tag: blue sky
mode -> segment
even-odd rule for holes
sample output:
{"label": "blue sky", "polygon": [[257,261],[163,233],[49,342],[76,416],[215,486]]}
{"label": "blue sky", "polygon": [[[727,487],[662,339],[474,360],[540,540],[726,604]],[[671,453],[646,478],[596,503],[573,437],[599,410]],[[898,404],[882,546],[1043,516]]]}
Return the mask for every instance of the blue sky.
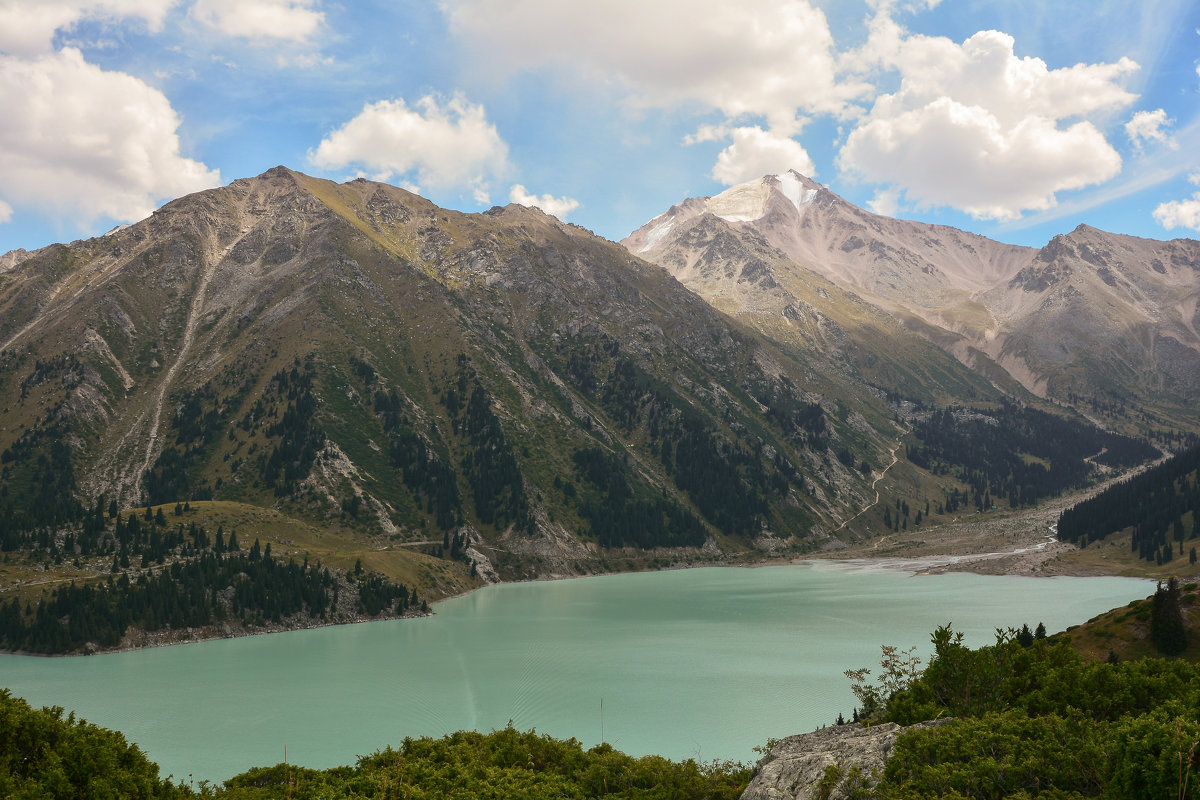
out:
{"label": "blue sky", "polygon": [[795,167],[853,202],[881,213],[957,226],[1008,242],[1038,246],[1081,223],[1150,238],[1196,237],[1200,227],[1200,5],[1193,0],[988,0],[590,0],[0,0],[0,235],[0,252],[97,235],[119,223],[136,221],[170,198],[260,173],[277,164],[339,181],[364,176],[411,188],[441,205],[471,212],[514,201],[534,205],[616,240],[686,197],[716,194],[732,184]]}

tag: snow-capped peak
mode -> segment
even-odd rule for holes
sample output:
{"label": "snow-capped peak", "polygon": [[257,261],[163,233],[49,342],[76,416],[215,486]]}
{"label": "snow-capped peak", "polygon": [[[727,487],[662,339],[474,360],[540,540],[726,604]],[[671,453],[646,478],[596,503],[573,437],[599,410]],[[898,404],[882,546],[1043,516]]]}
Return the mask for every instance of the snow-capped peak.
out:
{"label": "snow-capped peak", "polygon": [[793,169],[783,173],[765,176],[759,179],[736,185],[706,200],[707,211],[727,221],[746,222],[759,219],[765,215],[771,194],[772,186],[777,186],[780,193],[800,212],[816,197],[818,189],[807,187],[806,179]]}

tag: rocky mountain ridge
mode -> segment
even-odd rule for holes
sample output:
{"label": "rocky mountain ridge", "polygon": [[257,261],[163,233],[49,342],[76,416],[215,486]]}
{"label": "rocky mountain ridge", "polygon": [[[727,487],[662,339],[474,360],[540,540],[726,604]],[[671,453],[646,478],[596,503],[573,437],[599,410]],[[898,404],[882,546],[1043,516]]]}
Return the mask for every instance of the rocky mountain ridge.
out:
{"label": "rocky mountain ridge", "polygon": [[[824,277],[854,299],[868,302],[1009,393],[1015,386],[1117,423],[1130,406],[1148,410],[1155,424],[1195,430],[1200,421],[1191,399],[1200,379],[1200,243],[1185,238],[1164,242],[1106,233],[1084,225],[1037,250],[1004,244],[948,227],[884,217],[860,209],[804,176],[790,172],[736,186],[712,198],[691,198],[645,224],[622,242],[629,250],[663,267],[707,299],[734,314],[789,316],[780,292],[799,294],[792,286]],[[785,323],[759,327],[776,338],[788,339]]]}

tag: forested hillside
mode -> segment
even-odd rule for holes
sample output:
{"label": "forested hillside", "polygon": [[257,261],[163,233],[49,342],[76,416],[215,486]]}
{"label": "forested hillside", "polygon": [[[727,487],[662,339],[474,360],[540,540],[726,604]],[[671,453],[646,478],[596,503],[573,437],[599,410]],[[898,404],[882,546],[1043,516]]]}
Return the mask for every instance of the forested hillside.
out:
{"label": "forested hillside", "polygon": [[958,407],[932,412],[913,427],[918,443],[907,447],[909,461],[936,474],[951,474],[969,488],[969,502],[979,509],[1002,503],[1013,508],[1032,505],[1039,501],[1086,485],[1097,464],[1123,469],[1145,462],[1159,453],[1154,447],[1142,441],[1103,431],[1079,419],[1068,419],[1033,408],[1004,401],[995,409],[976,410]]}
{"label": "forested hillside", "polygon": [[236,531],[209,533],[203,526],[176,520],[190,515],[190,508],[178,504],[170,521],[161,506],[153,514],[148,506],[143,514],[108,514],[99,502],[86,516],[82,532],[52,535],[45,530],[24,535],[16,544],[32,550],[49,563],[84,559],[111,562],[107,579],[57,583],[36,606],[15,597],[0,605],[0,650],[52,654],[87,652],[118,647],[131,627],[142,634],[191,629],[202,632],[218,628],[226,632],[246,631],[286,622],[301,625],[428,612],[428,607],[411,588],[360,568],[345,573],[313,562],[274,558],[269,542],[264,549],[257,538],[248,548],[239,543]]}
{"label": "forested hillside", "polygon": [[1163,565],[1185,556],[1190,564],[1197,563],[1197,540],[1200,536],[1200,446],[1177,455],[1142,473],[1112,486],[1102,493],[1063,512],[1057,525],[1060,539],[1084,546],[1116,533],[1130,532],[1130,549],[1142,558]]}

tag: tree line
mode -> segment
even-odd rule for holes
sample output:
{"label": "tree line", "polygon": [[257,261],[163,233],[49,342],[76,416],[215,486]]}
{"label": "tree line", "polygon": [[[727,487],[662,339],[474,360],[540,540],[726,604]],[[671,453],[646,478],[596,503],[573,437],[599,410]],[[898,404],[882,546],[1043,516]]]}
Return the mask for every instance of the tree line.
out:
{"label": "tree line", "polygon": [[592,496],[580,499],[577,512],[591,525],[589,532],[602,547],[634,546],[644,549],[659,547],[698,547],[704,544],[707,534],[702,522],[690,511],[674,501],[662,496],[637,497],[628,475],[628,468],[620,457],[595,447],[578,449],[573,455],[576,476],[592,487]]}
{"label": "tree line", "polygon": [[[1144,559],[1163,564],[1182,556],[1185,548],[1200,536],[1197,519],[1200,514],[1200,446],[1179,454],[1137,475],[1117,483],[1097,495],[1062,512],[1058,522],[1058,538],[1083,546],[1121,531],[1130,530],[1130,548]],[[1196,546],[1191,544],[1188,556],[1192,564],[1196,561]]]}
{"label": "tree line", "polygon": [[1005,401],[996,409],[982,412],[955,407],[935,411],[914,426],[915,443],[908,445],[907,456],[913,464],[939,475],[951,475],[967,485],[981,508],[1005,501],[1012,507],[1027,506],[1085,485],[1095,471],[1091,462],[1117,468],[1133,467],[1157,456],[1159,451],[1145,442],[1101,430],[1087,423]]}
{"label": "tree line", "polygon": [[[747,537],[757,535],[772,514],[771,498],[784,498],[793,489],[804,490],[804,478],[778,447],[768,459],[762,440],[736,436],[722,430],[673,389],[621,354],[620,345],[605,336],[565,340],[558,344],[564,370],[578,389],[593,401],[631,438],[642,438],[678,488],[711,525],[726,534]],[[767,416],[796,445],[824,446],[825,422],[819,408],[803,403],[784,383],[771,388],[764,383],[752,389],[776,404]],[[638,512],[652,515],[658,512],[646,506]],[[672,524],[677,528],[686,522],[681,518]]]}

